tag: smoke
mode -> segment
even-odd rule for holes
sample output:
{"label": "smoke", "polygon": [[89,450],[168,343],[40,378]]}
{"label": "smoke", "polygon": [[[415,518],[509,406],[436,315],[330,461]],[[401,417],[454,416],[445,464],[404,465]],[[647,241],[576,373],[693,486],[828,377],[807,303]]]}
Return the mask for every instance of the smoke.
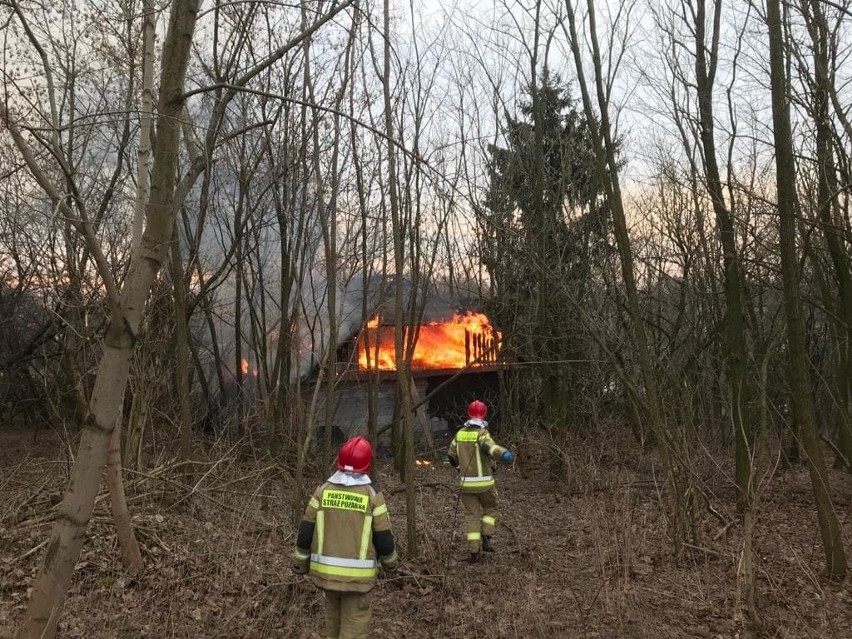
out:
{"label": "smoke", "polygon": [[[296,376],[304,378],[326,359],[331,342],[332,323],[329,304],[328,283],[323,273],[315,273],[300,304],[301,312],[296,341],[298,347],[297,364],[294,368],[294,381]],[[377,298],[384,287],[384,277],[374,275],[366,280],[359,274],[349,277],[335,285],[335,297],[334,321],[336,325],[336,347],[338,348],[357,334],[367,320],[376,312]]]}

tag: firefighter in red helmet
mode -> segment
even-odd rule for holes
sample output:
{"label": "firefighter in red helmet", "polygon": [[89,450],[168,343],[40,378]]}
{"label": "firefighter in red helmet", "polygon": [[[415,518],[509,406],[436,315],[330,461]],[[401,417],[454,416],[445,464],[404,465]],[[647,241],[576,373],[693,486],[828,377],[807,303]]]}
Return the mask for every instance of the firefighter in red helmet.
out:
{"label": "firefighter in red helmet", "polygon": [[383,495],[372,487],[369,474],[372,458],[372,447],[364,437],[353,437],[343,444],[337,458],[337,471],[315,491],[308,504],[298,530],[293,569],[296,574],[308,574],[315,585],[323,590],[326,602],[326,636],[330,639],[362,639],[368,636],[371,613],[371,591],[375,585],[378,563],[387,571],[396,570],[398,562],[390,520]]}
{"label": "firefighter in red helmet", "polygon": [[487,429],[487,407],[482,401],[476,400],[469,404],[467,411],[469,419],[455,435],[450,445],[448,456],[450,463],[458,470],[462,502],[465,513],[465,530],[470,563],[478,562],[481,557],[481,551],[490,552],[494,551],[491,540],[496,521],[497,493],[492,466],[498,459],[510,463],[514,457],[513,453],[495,442]]}

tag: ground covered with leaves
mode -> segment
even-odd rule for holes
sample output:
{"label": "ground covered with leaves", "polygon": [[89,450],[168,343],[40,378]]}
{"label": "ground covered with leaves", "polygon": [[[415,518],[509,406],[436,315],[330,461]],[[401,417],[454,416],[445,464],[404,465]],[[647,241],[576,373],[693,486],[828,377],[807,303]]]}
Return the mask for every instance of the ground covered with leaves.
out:
{"label": "ground covered with leaves", "polygon": [[[461,509],[453,469],[440,463],[417,469],[417,521],[419,557],[406,559],[400,572],[382,576],[374,592],[374,637],[439,639],[533,637],[667,638],[800,637],[849,639],[852,635],[852,585],[828,582],[822,576],[824,561],[807,474],[802,468],[776,469],[762,487],[757,535],[759,628],[740,618],[737,579],[742,540],[733,516],[733,494],[722,465],[710,458],[694,467],[707,498],[696,520],[697,541],[674,557],[655,459],[629,443],[612,439],[597,453],[576,445],[570,454],[556,454],[530,442],[515,442],[520,460],[499,470],[500,518],[494,540],[499,550],[477,565],[466,564]],[[99,500],[62,616],[60,637],[121,638],[322,637],[322,596],[306,579],[289,573],[295,531],[291,517],[292,479],[286,468],[247,445],[209,444],[202,456],[206,459],[189,478],[163,460],[152,459],[147,470],[128,474],[126,485],[132,517],[147,565],[143,573],[131,579],[122,568],[105,489]],[[25,608],[69,470],[73,447],[54,434],[0,431],[0,639],[10,638]],[[400,548],[408,549],[404,489],[386,462],[378,462],[375,478],[387,498]],[[846,531],[846,550],[852,554],[852,482],[847,474],[833,475],[834,502]],[[318,468],[309,488],[322,478]]]}

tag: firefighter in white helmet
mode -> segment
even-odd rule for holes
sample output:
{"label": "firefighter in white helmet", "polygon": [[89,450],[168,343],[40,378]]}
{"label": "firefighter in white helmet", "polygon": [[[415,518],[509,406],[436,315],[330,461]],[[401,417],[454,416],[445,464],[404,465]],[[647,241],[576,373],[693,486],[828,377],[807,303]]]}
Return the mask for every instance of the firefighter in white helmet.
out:
{"label": "firefighter in white helmet", "polygon": [[455,435],[450,445],[448,456],[449,461],[459,472],[461,498],[465,513],[465,531],[470,562],[475,563],[481,559],[481,551],[490,552],[494,550],[490,540],[496,523],[497,492],[492,465],[498,459],[510,463],[514,457],[513,453],[495,442],[487,429],[487,407],[482,401],[476,400],[469,404],[467,411],[469,419]]}
{"label": "firefighter in white helmet", "polygon": [[315,491],[308,504],[298,530],[293,569],[296,574],[309,574],[315,585],[323,590],[326,602],[326,637],[330,639],[363,639],[368,636],[371,614],[371,591],[376,583],[377,563],[390,572],[399,565],[391,525],[383,495],[372,487],[369,475],[372,457],[372,447],[364,437],[353,437],[343,444],[337,458],[337,471]]}

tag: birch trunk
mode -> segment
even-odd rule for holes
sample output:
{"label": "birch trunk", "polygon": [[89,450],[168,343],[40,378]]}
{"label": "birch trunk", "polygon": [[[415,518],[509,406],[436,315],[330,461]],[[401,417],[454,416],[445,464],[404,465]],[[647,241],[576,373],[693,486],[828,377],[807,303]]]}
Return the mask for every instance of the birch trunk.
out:
{"label": "birch trunk", "polygon": [[[146,225],[139,252],[131,257],[131,267],[118,298],[111,296],[111,318],[105,336],[102,356],[71,477],[59,509],[42,568],[33,587],[32,596],[17,634],[18,639],[54,638],[69,583],[83,543],[101,481],[110,441],[127,383],[136,337],[149,291],[165,257],[172,234],[173,200],[180,132],[179,118],[184,104],[183,83],[190,53],[198,7],[197,0],[174,0],[163,50],[157,138],[155,146],[150,199],[146,213]],[[105,266],[102,276],[111,280],[111,274]]]}
{"label": "birch trunk", "polygon": [[111,510],[118,540],[123,565],[130,575],[136,575],[142,570],[144,563],[131,521],[126,499],[123,481],[120,448],[123,411],[119,409],[118,416],[110,441],[106,471],[107,479],[110,495]]}
{"label": "birch trunk", "polygon": [[[145,0],[143,7],[143,56],[140,136],[138,162],[137,194],[132,228],[131,255],[138,254],[141,243],[145,206],[147,202],[151,148],[151,128],[153,105],[152,88],[153,84],[154,36],[156,17],[152,0]],[[137,540],[132,526],[123,483],[121,452],[121,437],[123,417],[124,393],[122,394],[114,431],[111,437],[106,468],[106,474],[110,495],[110,502],[123,565],[130,575],[136,575],[143,567],[143,561]]]}

